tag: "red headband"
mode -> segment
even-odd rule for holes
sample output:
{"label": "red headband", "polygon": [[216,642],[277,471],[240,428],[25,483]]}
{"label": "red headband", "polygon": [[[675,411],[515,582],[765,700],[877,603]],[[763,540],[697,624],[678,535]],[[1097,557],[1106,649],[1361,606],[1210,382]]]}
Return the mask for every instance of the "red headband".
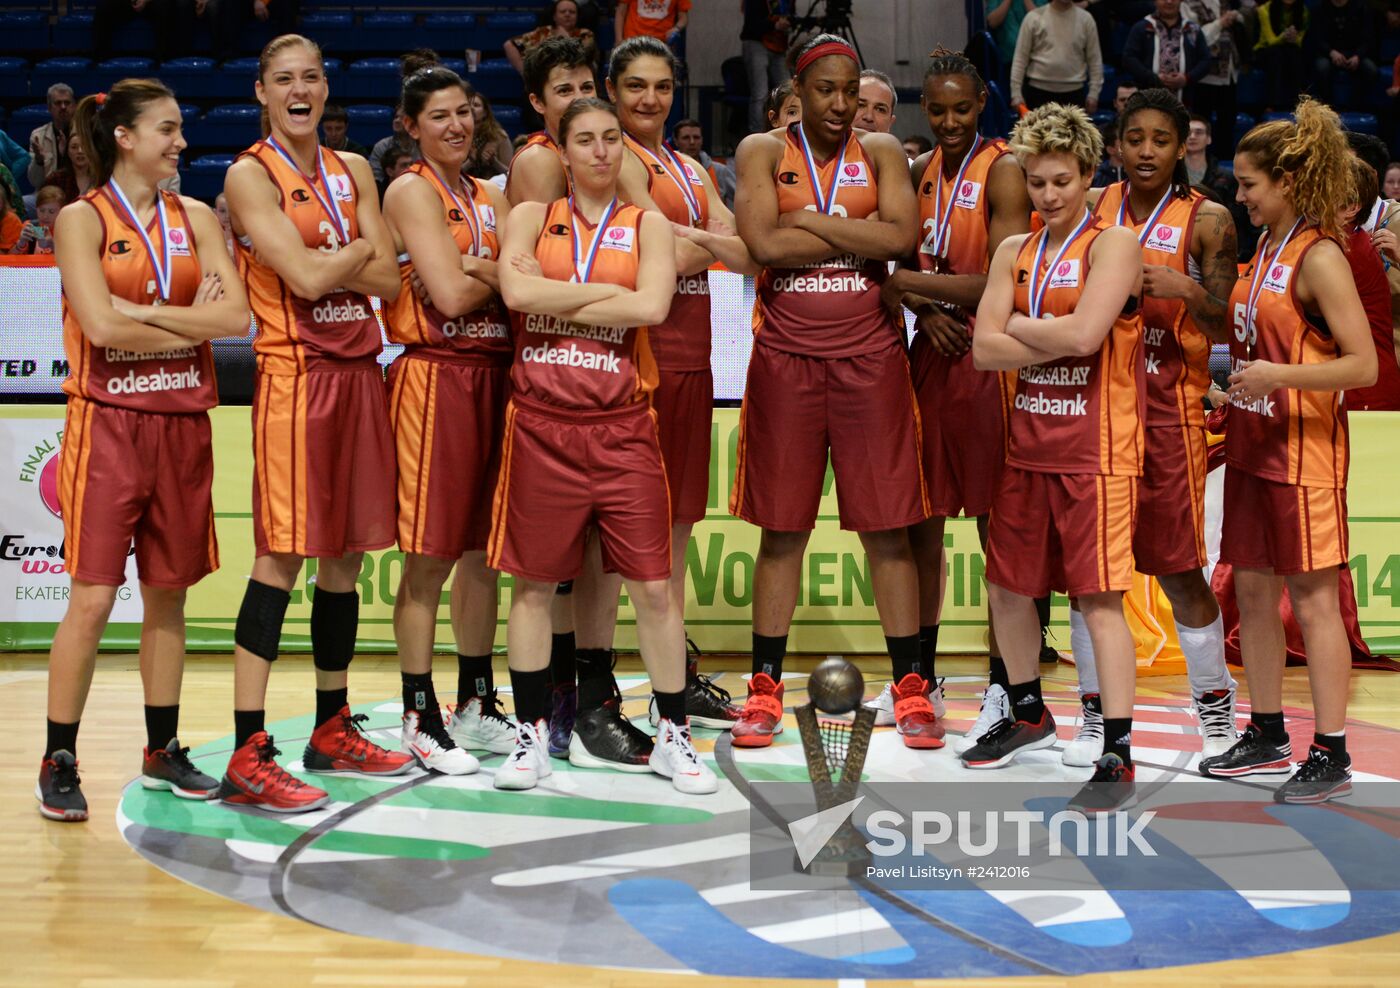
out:
{"label": "red headband", "polygon": [[817,60],[828,55],[838,55],[850,58],[854,62],[859,65],[855,51],[847,43],[840,41],[830,41],[818,45],[805,52],[797,59],[795,67],[796,74],[800,74],[809,66]]}

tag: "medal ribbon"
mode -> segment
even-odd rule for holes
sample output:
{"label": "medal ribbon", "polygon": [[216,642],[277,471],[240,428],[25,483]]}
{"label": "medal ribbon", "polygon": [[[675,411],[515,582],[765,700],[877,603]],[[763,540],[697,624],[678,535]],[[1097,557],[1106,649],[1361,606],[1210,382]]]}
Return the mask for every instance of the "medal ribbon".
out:
{"label": "medal ribbon", "polygon": [[[575,275],[574,280],[578,283],[585,283],[589,281],[604,234],[619,202],[615,196],[604,211],[595,229],[585,255],[581,251],[582,243],[579,237],[576,222],[570,222],[570,232]],[[571,195],[568,201],[572,220],[574,215],[581,216]]]}
{"label": "medal ribbon", "polygon": [[[321,206],[327,217],[331,219],[340,239],[341,246],[347,246],[351,241],[348,224],[331,189],[325,168],[322,148],[318,144],[316,162],[317,176],[329,199],[322,195],[314,182],[310,183],[311,191]],[[270,135],[265,141],[297,174],[302,174],[300,167],[288,152]]]}
{"label": "medal ribbon", "polygon": [[[1172,197],[1173,189],[1169,186],[1166,192],[1151,213],[1138,237],[1140,245],[1144,244],[1155,227],[1157,221]],[[1127,222],[1128,190],[1126,187],[1118,211],[1116,225],[1131,228],[1131,224]]]}
{"label": "medal ribbon", "polygon": [[[1258,304],[1258,297],[1262,289],[1266,277],[1264,273],[1272,269],[1279,257],[1303,222],[1303,218],[1300,215],[1266,264],[1257,266],[1252,275],[1245,313],[1247,331],[1254,339],[1257,332],[1254,328]],[[1248,359],[1253,359],[1254,346],[1247,337],[1246,346]],[[1260,251],[1261,260],[1267,248],[1267,243]]]}
{"label": "medal ribbon", "polygon": [[665,171],[666,175],[681,192],[685,200],[692,225],[699,223],[701,212],[698,198],[691,188],[686,169],[676,153],[666,143],[661,144],[664,157],[659,157],[641,143],[633,140],[634,147],[644,153]]}
{"label": "medal ribbon", "polygon": [[1044,296],[1056,268],[1067,251],[1090,224],[1092,216],[1086,208],[1084,216],[1063,243],[1041,277],[1041,263],[1046,251],[1049,234],[1048,227],[1043,231],[1040,242],[1036,250],[1034,261],[1030,274],[1030,297],[1029,302],[1031,318],[1040,318]]}
{"label": "medal ribbon", "polygon": [[142,240],[155,272],[159,303],[169,302],[171,288],[172,268],[168,221],[164,199],[158,188],[156,192],[156,219],[162,244],[162,254],[157,254],[147,233],[125,193],[114,178],[109,180],[109,185],[121,210],[125,213],[127,220]]}
{"label": "medal ribbon", "polygon": [[973,158],[978,154],[983,140],[979,133],[960,165],[951,189],[948,203],[945,208],[942,201],[943,177],[941,162],[938,172],[938,180],[935,188],[934,211],[937,224],[934,241],[934,254],[939,257],[946,257],[947,244],[951,234],[951,217],[953,208],[966,171]]}
{"label": "medal ribbon", "polygon": [[480,221],[475,209],[474,201],[469,205],[465,205],[452,187],[446,183],[430,163],[427,168],[433,179],[450,198],[465,219],[471,232],[472,243],[471,254],[475,256],[480,256],[482,241]]}
{"label": "medal ribbon", "polygon": [[803,129],[803,124],[799,121],[796,126],[799,143],[803,156],[818,211],[830,215],[835,205],[838,184],[849,140],[849,132],[843,140],[836,156],[831,180],[825,196],[822,191],[818,168]]}

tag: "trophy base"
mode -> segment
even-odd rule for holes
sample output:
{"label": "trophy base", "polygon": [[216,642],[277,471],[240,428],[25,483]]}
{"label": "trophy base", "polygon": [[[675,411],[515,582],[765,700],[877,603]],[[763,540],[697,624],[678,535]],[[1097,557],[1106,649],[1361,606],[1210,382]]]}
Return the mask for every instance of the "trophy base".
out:
{"label": "trophy base", "polygon": [[871,856],[861,840],[855,840],[826,846],[805,868],[795,853],[793,860],[794,871],[815,877],[836,878],[849,878],[864,877],[871,863]]}

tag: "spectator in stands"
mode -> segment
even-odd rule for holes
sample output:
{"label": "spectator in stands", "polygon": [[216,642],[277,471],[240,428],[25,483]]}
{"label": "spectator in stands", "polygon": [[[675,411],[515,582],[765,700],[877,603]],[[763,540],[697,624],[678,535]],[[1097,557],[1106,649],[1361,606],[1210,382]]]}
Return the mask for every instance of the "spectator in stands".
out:
{"label": "spectator in stands", "polygon": [[1116,119],[1104,124],[1099,128],[1104,148],[1104,156],[1094,175],[1092,185],[1097,188],[1102,188],[1123,180],[1125,176],[1118,138],[1118,123]]}
{"label": "spectator in stands", "polygon": [[1012,106],[1023,105],[1031,109],[1050,102],[1067,103],[1082,106],[1091,113],[1097,110],[1098,95],[1103,85],[1103,66],[1097,31],[1092,16],[1069,0],[1054,0],[1049,4],[1027,13],[1021,26],[1010,75]]}
{"label": "spectator in stands", "polygon": [[413,162],[417,160],[414,153],[404,148],[395,146],[390,148],[383,157],[384,179],[381,188],[381,193],[395,179],[405,172]]}
{"label": "spectator in stands", "polygon": [[73,89],[65,83],[55,83],[47,90],[47,105],[51,118],[50,122],[34,130],[29,137],[29,148],[31,159],[27,174],[30,184],[37,189],[45,184],[49,175],[68,165],[67,152],[75,103]]}
{"label": "spectator in stands", "polygon": [[11,254],[18,241],[25,224],[23,219],[11,205],[8,199],[0,196],[0,254]]}
{"label": "spectator in stands", "polygon": [[472,145],[463,168],[465,174],[478,178],[487,179],[506,172],[514,152],[514,146],[509,136],[494,116],[489,102],[480,92],[472,92],[470,98],[474,123]]}
{"label": "spectator in stands", "polygon": [[1400,367],[1397,363],[1396,342],[1392,314],[1392,289],[1387,278],[1387,269],[1396,269],[1396,237],[1387,229],[1378,241],[1365,222],[1372,202],[1380,201],[1376,173],[1368,163],[1358,157],[1353,160],[1353,176],[1357,194],[1356,200],[1344,213],[1342,226],[1350,238],[1345,244],[1347,258],[1368,322],[1378,361],[1378,371],[1375,383],[1369,387],[1345,392],[1345,406],[1354,410],[1400,411]]}
{"label": "spectator in stands", "polygon": [[1385,199],[1392,201],[1400,201],[1400,162],[1392,161],[1387,166],[1384,174],[1382,192]]}
{"label": "spectator in stands", "polygon": [[993,36],[1002,65],[1009,67],[1014,58],[1016,46],[1022,24],[1027,13],[1045,4],[1049,0],[986,0],[985,5],[986,23]]}
{"label": "spectator in stands", "polygon": [[792,87],[791,81],[787,80],[781,83],[770,92],[765,102],[764,112],[770,129],[784,128],[801,118],[801,104],[800,99]]}
{"label": "spectator in stands", "polygon": [[144,18],[150,21],[155,38],[155,53],[158,61],[164,61],[188,50],[192,36],[196,0],[97,0],[93,18],[94,57],[98,61],[110,58],[113,52],[112,47],[114,33],[133,19]]}
{"label": "spectator in stands", "polygon": [[691,0],[617,0],[614,18],[614,29],[615,43],[620,43],[628,38],[641,35],[656,37],[668,45],[674,47],[687,26]]}
{"label": "spectator in stands", "polygon": [[65,202],[72,202],[89,191],[94,185],[94,177],[89,166],[89,161],[81,143],[80,137],[76,130],[69,137],[68,154],[69,165],[50,176],[49,183],[63,190]]}
{"label": "spectator in stands", "polygon": [[30,153],[4,131],[0,129],[0,166],[4,166],[12,176],[27,175],[31,159]]}
{"label": "spectator in stands", "polygon": [[1114,108],[1115,117],[1121,118],[1128,99],[1138,91],[1138,86],[1131,82],[1120,82],[1115,89]]}
{"label": "spectator in stands", "polygon": [[703,131],[699,121],[687,118],[678,122],[672,130],[672,142],[678,151],[695,159],[707,170],[722,200],[731,208],[736,186],[736,176],[731,165],[716,162],[703,147]]}
{"label": "spectator in stands", "polygon": [[327,104],[324,109],[321,124],[325,146],[333,150],[353,153],[368,158],[370,153],[367,147],[349,138],[348,133],[349,117],[345,108],[335,104]]}
{"label": "spectator in stands", "polygon": [[416,146],[404,130],[401,105],[395,105],[392,121],[392,134],[378,141],[374,146],[368,158],[374,177],[383,189],[387,184],[385,177],[385,157],[392,150],[402,150],[410,154],[412,160],[417,160],[418,154]]}
{"label": "spectator in stands", "polygon": [[789,74],[785,60],[791,26],[792,0],[743,0],[743,17],[740,37],[749,93],[748,128],[749,133],[763,131],[766,116],[764,105],[766,96],[788,80]]}
{"label": "spectator in stands", "polygon": [[1250,252],[1241,255],[1245,260],[1252,255],[1252,246],[1255,240],[1246,209],[1235,200],[1237,184],[1231,171],[1221,166],[1218,158],[1209,152],[1214,140],[1210,122],[1202,113],[1191,113],[1184,162],[1190,185],[1209,189],[1217,200],[1229,210],[1235,222],[1238,237],[1247,237],[1251,244]]}
{"label": "spectator in stands", "polygon": [[45,185],[37,191],[35,200],[37,217],[36,221],[25,224],[17,241],[10,253],[15,254],[53,254],[53,231],[59,212],[65,204],[62,190],[52,185]]}
{"label": "spectator in stands", "polygon": [[1313,9],[1311,31],[1316,53],[1314,62],[1315,90],[1320,99],[1329,104],[1335,104],[1335,82],[1339,76],[1350,76],[1352,80],[1352,102],[1359,106],[1367,105],[1380,75],[1372,54],[1372,42],[1376,32],[1365,0],[1323,0]]}
{"label": "spectator in stands", "polygon": [[27,215],[27,210],[23,196],[19,188],[17,180],[7,167],[0,165],[0,197],[6,201],[13,212],[22,218]]}
{"label": "spectator in stands", "polygon": [[1303,0],[1268,0],[1257,8],[1259,37],[1255,45],[1256,60],[1266,73],[1266,111],[1291,108],[1296,104],[1306,66],[1303,46],[1311,16]]}
{"label": "spectator in stands", "polygon": [[575,0],[555,0],[542,12],[540,25],[532,30],[509,40],[504,45],[504,53],[517,72],[523,74],[524,57],[527,51],[551,36],[573,36],[583,44],[595,66],[598,60],[598,49],[593,31],[579,26],[579,8]]}
{"label": "spectator in stands", "polygon": [[897,97],[893,81],[886,73],[876,69],[865,69],[860,74],[860,85],[858,93],[857,114],[854,120],[854,127],[873,132],[889,133],[894,125]]}
{"label": "spectator in stands", "polygon": [[907,156],[912,161],[933,149],[932,142],[925,136],[917,134],[904,139],[903,146]]}
{"label": "spectator in stands", "polygon": [[240,40],[243,29],[251,18],[271,25],[273,36],[293,33],[302,0],[217,0],[211,27],[213,58],[224,60],[236,57],[240,54]]}
{"label": "spectator in stands", "polygon": [[1121,57],[1122,68],[1129,73],[1140,88],[1164,87],[1181,99],[1187,86],[1199,82],[1212,68],[1211,52],[1200,26],[1181,17],[1181,0],[1156,0],[1154,13],[1135,23],[1129,30]]}
{"label": "spectator in stands", "polygon": [[1194,110],[1212,121],[1212,141],[1219,154],[1228,154],[1233,150],[1236,113],[1237,81],[1242,70],[1241,54],[1249,49],[1248,32],[1243,12],[1235,6],[1238,0],[1183,0],[1182,11],[1184,15],[1199,24],[1211,54],[1211,67],[1189,91],[1188,100]]}
{"label": "spectator in stands", "polygon": [[1389,226],[1389,220],[1400,207],[1387,208],[1385,199],[1380,197],[1382,178],[1389,163],[1389,153],[1386,143],[1379,137],[1357,131],[1348,131],[1346,135],[1353,155],[1371,170],[1373,181],[1367,184],[1376,186],[1376,194],[1369,199],[1362,200],[1364,211],[1360,220],[1369,233],[1383,226]]}

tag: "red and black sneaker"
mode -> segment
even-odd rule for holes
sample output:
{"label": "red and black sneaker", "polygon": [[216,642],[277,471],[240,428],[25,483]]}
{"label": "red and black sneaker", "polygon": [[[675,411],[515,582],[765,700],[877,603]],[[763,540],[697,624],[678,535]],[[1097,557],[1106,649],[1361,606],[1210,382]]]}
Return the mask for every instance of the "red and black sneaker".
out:
{"label": "red and black sneaker", "polygon": [[783,701],[784,683],[775,681],[765,673],[760,672],[752,676],[748,685],[748,696],[740,716],[731,729],[732,745],[740,747],[765,747],[771,744],[773,736],[782,732],[784,711]]}
{"label": "red and black sneaker", "polygon": [[267,733],[260,731],[233,752],[216,797],[229,804],[253,806],[277,813],[293,813],[319,809],[331,799],[325,791],[305,784],[278,765],[274,758],[280,753]]}
{"label": "red and black sneaker", "polygon": [[1086,816],[1114,812],[1131,807],[1135,802],[1135,768],[1125,763],[1117,754],[1110,752],[1098,759],[1093,776],[1067,804],[1067,809],[1085,814]]}
{"label": "red and black sneaker", "polygon": [[965,767],[972,769],[992,769],[1002,767],[1009,763],[1018,753],[1051,747],[1057,741],[1055,723],[1047,708],[1039,721],[1034,723],[1022,720],[1003,719],[969,748],[960,754]]}
{"label": "red and black sneaker", "polygon": [[408,771],[414,763],[413,757],[406,753],[389,750],[373,743],[364,733],[362,726],[369,718],[364,714],[352,715],[349,706],[344,706],[339,713],[315,729],[303,754],[303,763],[306,771],[325,774],[347,773],[373,775],[397,775]]}
{"label": "red and black sneaker", "polygon": [[143,749],[143,766],[141,783],[144,788],[152,790],[170,790],[176,797],[192,800],[205,800],[214,798],[220,785],[219,781],[198,770],[188,757],[189,748],[181,746],[178,739],[172,739],[165,748],[159,748],[154,751]]}
{"label": "red and black sneaker", "polygon": [[88,819],[88,806],[81,790],[76,758],[68,750],[57,750],[42,762],[40,775],[35,790],[41,815],[48,819],[63,822],[79,822]]}

